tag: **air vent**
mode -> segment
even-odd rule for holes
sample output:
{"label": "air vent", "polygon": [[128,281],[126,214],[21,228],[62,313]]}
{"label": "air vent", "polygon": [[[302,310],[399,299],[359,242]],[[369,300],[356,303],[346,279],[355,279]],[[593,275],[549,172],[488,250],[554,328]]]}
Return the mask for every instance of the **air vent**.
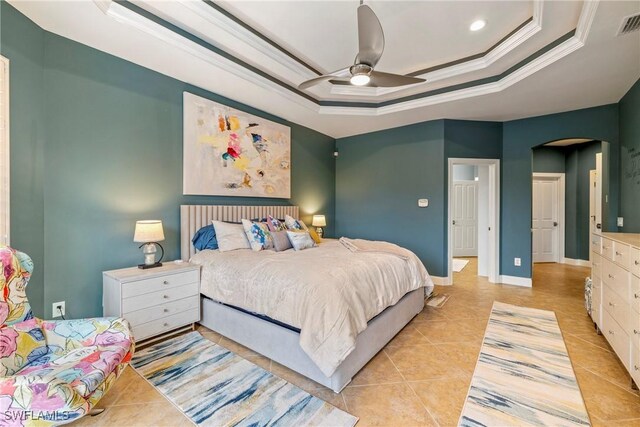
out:
{"label": "air vent", "polygon": [[628,16],[624,18],[620,27],[617,35],[623,35],[628,34],[635,31],[640,30],[640,14],[635,14],[637,15]]}

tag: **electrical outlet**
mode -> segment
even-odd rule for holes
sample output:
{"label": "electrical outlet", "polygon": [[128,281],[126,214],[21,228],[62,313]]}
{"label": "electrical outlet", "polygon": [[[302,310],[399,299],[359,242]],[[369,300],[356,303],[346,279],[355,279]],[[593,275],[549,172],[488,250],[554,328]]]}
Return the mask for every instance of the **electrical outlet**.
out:
{"label": "electrical outlet", "polygon": [[518,257],[514,258],[514,265],[517,266],[521,266],[521,258],[516,258]]}
{"label": "electrical outlet", "polygon": [[64,316],[66,314],[65,307],[65,301],[59,301],[61,302],[56,302],[52,304],[52,316],[53,318],[60,317]]}
{"label": "electrical outlet", "polygon": [[617,217],[617,226],[619,227],[623,227],[623,217]]}

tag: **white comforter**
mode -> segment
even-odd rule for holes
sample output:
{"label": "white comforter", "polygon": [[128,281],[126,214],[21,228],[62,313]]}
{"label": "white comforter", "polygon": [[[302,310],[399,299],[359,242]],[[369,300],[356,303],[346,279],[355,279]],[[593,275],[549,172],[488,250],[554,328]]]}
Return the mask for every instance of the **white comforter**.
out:
{"label": "white comforter", "polygon": [[396,255],[377,252],[352,252],[337,241],[326,241],[317,247],[297,252],[290,250],[282,252],[266,251],[255,252],[247,249],[225,252],[206,250],[193,255],[191,262],[203,265],[201,293],[214,300],[239,307],[271,318],[300,329],[300,345],[326,376],[330,376],[354,348],[357,335],[365,329],[368,321],[399,300],[410,291],[423,287],[433,287],[433,283],[422,262],[410,251],[388,243],[395,253],[400,249],[407,253],[406,261]]}

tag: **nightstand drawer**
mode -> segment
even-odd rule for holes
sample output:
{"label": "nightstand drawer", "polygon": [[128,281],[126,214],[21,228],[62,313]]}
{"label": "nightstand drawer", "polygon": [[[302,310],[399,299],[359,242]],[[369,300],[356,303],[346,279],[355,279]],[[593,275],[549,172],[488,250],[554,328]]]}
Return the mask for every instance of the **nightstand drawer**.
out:
{"label": "nightstand drawer", "polygon": [[628,336],[616,321],[605,310],[602,314],[603,324],[602,332],[605,336],[607,340],[627,369],[629,369],[630,361],[630,341]]}
{"label": "nightstand drawer", "polygon": [[183,312],[189,311],[190,309],[199,308],[200,299],[198,295],[194,295],[186,298],[175,301],[127,313],[124,313],[124,317],[129,321],[132,326],[135,326],[177,314]]}
{"label": "nightstand drawer", "polygon": [[132,328],[134,337],[137,341],[175,329],[198,321],[200,317],[200,311],[198,306],[198,308],[190,310],[161,319],[139,325]]}
{"label": "nightstand drawer", "polygon": [[179,286],[198,282],[199,278],[199,270],[193,270],[174,274],[169,274],[158,277],[127,282],[122,284],[122,297],[127,298],[159,291],[166,289],[174,288]]}
{"label": "nightstand drawer", "polygon": [[199,291],[199,285],[198,282],[162,290],[141,295],[129,298],[124,298],[122,301],[122,312],[127,313],[170,302],[185,298],[194,295],[198,295]]}
{"label": "nightstand drawer", "polygon": [[612,290],[622,297],[626,301],[628,301],[630,290],[630,273],[618,265],[608,260],[603,259],[603,266],[601,278],[605,285],[609,286],[611,290]]}
{"label": "nightstand drawer", "polygon": [[640,277],[632,275],[631,276],[630,304],[631,308],[637,313],[640,313]]}
{"label": "nightstand drawer", "polygon": [[630,246],[619,242],[614,242],[613,251],[613,259],[617,264],[626,269],[629,269],[630,250]]}

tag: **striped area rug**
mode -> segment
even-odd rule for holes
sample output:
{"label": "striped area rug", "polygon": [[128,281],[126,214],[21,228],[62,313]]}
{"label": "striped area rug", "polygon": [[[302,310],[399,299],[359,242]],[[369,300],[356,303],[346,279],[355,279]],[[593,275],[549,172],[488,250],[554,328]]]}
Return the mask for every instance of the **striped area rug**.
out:
{"label": "striped area rug", "polygon": [[554,312],[522,307],[496,302],[493,307],[466,401],[459,422],[460,426],[509,426],[513,425],[590,426],[590,421]]}
{"label": "striped area rug", "polygon": [[352,427],[357,422],[357,418],[315,397],[227,350],[205,339],[197,331],[152,346],[137,353],[132,360],[133,367],[196,424],[203,426],[264,426],[271,425]]}

